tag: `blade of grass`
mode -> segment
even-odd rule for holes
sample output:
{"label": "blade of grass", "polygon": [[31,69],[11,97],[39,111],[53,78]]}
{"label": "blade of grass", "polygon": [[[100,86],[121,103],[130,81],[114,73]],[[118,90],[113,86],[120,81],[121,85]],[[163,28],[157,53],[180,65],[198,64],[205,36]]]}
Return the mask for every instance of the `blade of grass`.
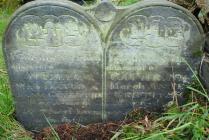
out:
{"label": "blade of grass", "polygon": [[208,101],[209,103],[209,96],[206,95],[208,94],[205,94],[198,90],[193,88],[194,87],[188,86],[187,87],[187,88],[193,91],[194,91],[199,94],[205,97]]}
{"label": "blade of grass", "polygon": [[115,140],[119,138],[118,137],[123,133],[121,132],[116,132],[115,134],[111,139],[111,140]]}
{"label": "blade of grass", "polygon": [[[191,123],[187,123],[179,127],[173,128],[175,129],[165,131],[165,132],[158,133],[144,139],[142,140],[147,140],[152,139],[158,136],[163,135],[177,131],[188,127],[193,124]],[[140,139],[135,139],[138,140]]]}
{"label": "blade of grass", "polygon": [[57,140],[60,140],[60,138],[55,130],[48,119],[45,115],[44,113],[44,116],[51,129],[53,134]]}
{"label": "blade of grass", "polygon": [[204,92],[204,94],[208,95],[207,94],[207,92],[204,87],[202,83],[195,72],[187,61],[184,59],[184,60],[186,64],[189,68],[193,74],[196,80],[197,80],[201,87]]}
{"label": "blade of grass", "polygon": [[127,138],[121,140],[134,140],[138,138],[140,136],[134,136]]}

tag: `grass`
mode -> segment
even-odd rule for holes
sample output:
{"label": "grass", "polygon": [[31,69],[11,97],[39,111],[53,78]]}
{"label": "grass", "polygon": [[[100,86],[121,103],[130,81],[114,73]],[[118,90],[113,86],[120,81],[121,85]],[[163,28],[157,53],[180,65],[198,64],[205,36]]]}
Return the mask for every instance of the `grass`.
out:
{"label": "grass", "polygon": [[140,1],[142,0],[112,0],[114,4],[118,5],[119,6],[127,6],[135,3]]}
{"label": "grass", "polygon": [[49,125],[52,132],[52,134],[51,136],[50,134],[48,139],[53,140],[61,140],[58,134],[55,130],[54,128],[46,116],[44,114],[45,119]]}
{"label": "grass", "polygon": [[150,121],[149,119],[145,117],[145,123],[139,123],[137,119],[135,123],[127,125],[123,126],[123,127],[120,131],[116,133],[112,140],[117,139],[130,140],[134,139],[135,140],[208,140],[209,138],[209,96],[207,92],[204,88],[196,73],[192,69],[188,64],[187,64],[190,69],[194,74],[193,78],[194,78],[193,82],[187,87],[188,91],[185,94],[187,101],[187,103],[179,107],[174,100],[173,106],[169,108],[163,116],[159,118],[154,121]]}
{"label": "grass", "polygon": [[[15,108],[14,110],[14,108],[13,97],[12,99],[11,91],[9,85],[8,76],[6,72],[6,69],[3,57],[2,49],[1,45],[3,44],[1,43],[0,43],[0,87],[0,139],[11,140],[27,140],[32,139],[29,137],[29,133],[25,131],[25,129],[15,120],[13,116]],[[0,9],[0,42],[3,42],[2,41],[2,39],[4,31],[5,30],[9,20],[9,18],[13,12],[10,8],[10,10]]]}

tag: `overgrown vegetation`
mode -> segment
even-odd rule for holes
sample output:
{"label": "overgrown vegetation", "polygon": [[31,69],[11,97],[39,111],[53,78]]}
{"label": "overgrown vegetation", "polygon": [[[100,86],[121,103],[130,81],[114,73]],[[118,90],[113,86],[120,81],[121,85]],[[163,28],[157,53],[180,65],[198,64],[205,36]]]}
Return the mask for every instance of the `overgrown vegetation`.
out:
{"label": "overgrown vegetation", "polygon": [[23,0],[0,0],[0,8],[3,9],[3,10],[8,12],[9,10],[11,12],[15,10],[13,9],[15,9],[19,6],[22,1]]}
{"label": "overgrown vegetation", "polygon": [[188,66],[194,74],[194,80],[191,85],[187,87],[188,91],[185,94],[185,98],[187,99],[187,103],[181,106],[177,106],[176,101],[173,101],[173,106],[169,107],[165,114],[154,121],[150,120],[146,115],[144,120],[135,120],[135,122],[124,126],[120,131],[116,133],[112,139],[117,139],[130,140],[134,139],[135,140],[173,140],[205,140],[209,139],[209,98],[208,94],[204,88],[198,77],[188,64]]}
{"label": "overgrown vegetation", "polygon": [[[0,43],[0,49],[1,47],[0,54],[0,139],[17,140],[21,140],[19,139],[26,140],[31,139],[28,135],[28,134],[20,124],[15,120],[13,115],[14,113],[14,109],[13,100],[10,89],[9,84],[8,76],[7,74],[2,51],[2,46],[1,48],[2,43]],[[6,8],[4,7],[0,8],[0,42],[2,42],[2,39],[4,31],[5,30],[9,20],[10,15],[11,17],[11,13],[13,13],[14,9],[13,4],[12,6],[8,6],[11,8]]]}
{"label": "overgrown vegetation", "polygon": [[140,1],[142,0],[113,0],[113,3],[116,5],[123,6],[127,6]]}

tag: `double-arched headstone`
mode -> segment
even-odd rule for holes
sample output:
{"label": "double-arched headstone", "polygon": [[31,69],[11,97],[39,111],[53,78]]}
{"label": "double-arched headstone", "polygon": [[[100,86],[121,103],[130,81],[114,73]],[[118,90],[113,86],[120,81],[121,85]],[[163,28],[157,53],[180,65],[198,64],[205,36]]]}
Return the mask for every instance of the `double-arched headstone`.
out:
{"label": "double-arched headstone", "polygon": [[193,74],[185,62],[186,61],[190,64],[192,68],[197,69],[200,62],[203,40],[203,30],[197,19],[188,11],[181,7],[166,1],[142,1],[129,7],[117,7],[108,2],[104,2],[92,7],[83,7],[68,1],[38,0],[27,4],[19,9],[14,15],[6,31],[3,44],[3,48],[10,78],[11,86],[15,101],[17,119],[28,129],[39,129],[47,125],[44,114],[51,123],[55,124],[67,122],[78,122],[84,124],[109,120],[118,120],[124,118],[127,112],[135,108],[144,108],[151,111],[161,111],[168,102],[172,101],[174,96],[180,96],[184,90],[184,86],[190,82]]}

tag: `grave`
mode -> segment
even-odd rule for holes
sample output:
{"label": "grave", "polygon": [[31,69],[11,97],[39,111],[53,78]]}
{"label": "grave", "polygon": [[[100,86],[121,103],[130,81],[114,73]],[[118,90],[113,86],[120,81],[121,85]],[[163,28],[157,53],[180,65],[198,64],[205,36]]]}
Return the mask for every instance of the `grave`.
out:
{"label": "grave", "polygon": [[118,7],[113,5],[109,2],[103,2],[92,7],[82,7],[71,2],[62,0],[58,1],[48,0],[44,1],[38,0],[22,6],[14,15],[7,29],[3,43],[3,49],[10,79],[11,87],[15,99],[16,115],[17,119],[29,130],[37,130],[42,128],[48,126],[46,118],[53,124],[58,124],[68,122],[75,122],[83,124],[106,121],[123,119],[127,113],[135,108],[144,108],[150,111],[157,112],[162,111],[166,104],[173,100],[174,95],[180,98],[186,84],[190,82],[193,74],[185,62],[186,60],[194,70],[198,69],[201,58],[203,39],[204,34],[201,26],[197,19],[187,10],[179,6],[166,1],[143,1],[128,7]]}

